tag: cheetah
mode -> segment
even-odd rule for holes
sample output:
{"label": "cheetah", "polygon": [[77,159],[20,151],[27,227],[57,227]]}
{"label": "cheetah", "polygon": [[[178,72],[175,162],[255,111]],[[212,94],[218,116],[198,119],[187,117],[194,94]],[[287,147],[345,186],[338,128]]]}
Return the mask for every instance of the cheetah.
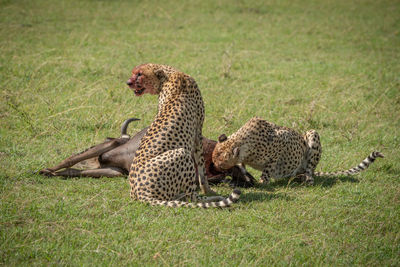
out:
{"label": "cheetah", "polygon": [[[195,191],[197,186],[195,181],[199,180],[200,188],[206,193],[214,193],[209,187],[205,175],[202,141],[202,128],[204,117],[204,106],[200,91],[195,81],[192,77],[169,66],[148,63],[140,65],[133,69],[131,78],[127,82],[128,86],[133,89],[136,96],[140,96],[146,93],[159,95],[158,112],[142,140],[137,151],[129,172],[130,194],[131,198],[154,205],[162,205],[172,207],[200,207],[204,208],[215,207],[227,207],[238,200],[240,195],[240,190],[235,189],[227,199],[219,196],[200,198]],[[185,196],[186,201],[179,200]]]}
{"label": "cheetah", "polygon": [[314,171],[321,157],[322,150],[319,135],[315,130],[308,130],[304,136],[290,128],[279,126],[255,116],[245,124],[228,138],[224,134],[220,136],[217,144],[213,153],[212,159],[216,167],[222,170],[233,166],[237,164],[248,165],[258,170],[262,171],[261,178],[261,182],[265,183],[269,182],[270,178],[285,178],[299,176],[303,178],[307,184],[314,184],[313,176],[326,176],[349,175],[356,174],[368,168],[371,163],[378,157],[384,158],[383,153],[377,152],[373,152],[357,166],[348,170],[329,173]]}

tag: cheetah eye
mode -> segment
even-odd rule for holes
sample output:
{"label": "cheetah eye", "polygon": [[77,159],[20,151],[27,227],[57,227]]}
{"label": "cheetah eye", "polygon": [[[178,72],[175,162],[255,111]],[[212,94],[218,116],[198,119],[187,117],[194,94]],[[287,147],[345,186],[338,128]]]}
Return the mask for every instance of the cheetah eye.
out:
{"label": "cheetah eye", "polygon": [[140,77],[142,74],[140,71],[137,75],[137,77]]}

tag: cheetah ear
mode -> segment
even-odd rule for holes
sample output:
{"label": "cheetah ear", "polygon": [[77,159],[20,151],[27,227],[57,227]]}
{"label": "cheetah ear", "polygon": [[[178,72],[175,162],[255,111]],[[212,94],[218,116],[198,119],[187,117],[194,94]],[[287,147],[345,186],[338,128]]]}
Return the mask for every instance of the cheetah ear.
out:
{"label": "cheetah ear", "polygon": [[240,151],[239,147],[235,147],[233,150],[233,154],[234,158],[238,158],[239,156]]}
{"label": "cheetah ear", "polygon": [[159,80],[161,81],[167,78],[165,73],[162,69],[158,69],[154,71],[154,73]]}
{"label": "cheetah ear", "polygon": [[223,142],[227,140],[227,136],[225,134],[221,134],[218,138],[219,143],[220,142]]}

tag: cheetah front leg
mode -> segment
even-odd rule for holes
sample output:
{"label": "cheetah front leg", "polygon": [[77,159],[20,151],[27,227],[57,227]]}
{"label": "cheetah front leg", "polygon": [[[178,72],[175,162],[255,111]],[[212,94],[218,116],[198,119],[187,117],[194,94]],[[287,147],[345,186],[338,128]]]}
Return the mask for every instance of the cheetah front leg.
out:
{"label": "cheetah front leg", "polygon": [[308,148],[307,157],[307,162],[305,174],[305,182],[310,185],[311,185],[315,182],[313,177],[315,169],[321,157],[322,151],[322,146],[321,146],[319,134],[314,130],[310,130],[306,132],[305,137],[307,144]]}
{"label": "cheetah front leg", "polygon": [[260,182],[264,184],[268,184],[270,182],[271,174],[272,173],[270,168],[264,168],[261,175],[260,180]]}
{"label": "cheetah front leg", "polygon": [[208,181],[205,176],[205,164],[203,155],[202,134],[198,135],[196,139],[195,146],[194,160],[196,165],[197,165],[199,186],[202,192],[207,195],[217,195],[210,187],[208,183]]}
{"label": "cheetah front leg", "polygon": [[272,178],[275,173],[276,168],[278,160],[271,159],[269,163],[265,165],[262,171],[261,178],[260,176],[261,181],[259,182],[266,184],[270,182],[270,178]]}

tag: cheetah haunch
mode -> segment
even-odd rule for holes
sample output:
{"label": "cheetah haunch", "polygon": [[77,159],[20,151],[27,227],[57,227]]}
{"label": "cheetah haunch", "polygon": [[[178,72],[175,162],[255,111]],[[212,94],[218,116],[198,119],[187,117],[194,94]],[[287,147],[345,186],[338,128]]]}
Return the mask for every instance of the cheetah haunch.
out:
{"label": "cheetah haunch", "polygon": [[384,158],[383,153],[377,152],[373,152],[357,166],[348,170],[329,173],[314,171],[321,157],[322,150],[318,133],[314,130],[307,131],[304,136],[289,128],[275,125],[260,118],[254,117],[228,138],[222,134],[213,152],[213,161],[216,167],[220,169],[228,169],[237,164],[246,164],[258,170],[262,171],[261,182],[269,182],[270,178],[284,178],[296,176],[302,176],[308,184],[314,184],[313,176],[325,176],[348,175],[356,174],[368,168],[371,163],[378,157]]}
{"label": "cheetah haunch", "polygon": [[[138,97],[146,93],[159,95],[158,112],[153,122],[142,139],[131,167],[129,175],[129,179],[131,190],[130,194],[132,198],[155,205],[197,207],[207,208],[212,207],[228,207],[240,197],[240,191],[235,189],[228,198],[216,197],[206,198],[204,202],[192,203],[178,200],[183,196],[195,202],[201,200],[196,193],[196,180],[199,180],[200,188],[206,193],[214,193],[209,187],[205,175],[202,141],[202,128],[204,117],[204,106],[200,91],[194,79],[188,75],[178,71],[171,67],[165,65],[145,64],[134,67],[131,78],[126,82]],[[196,174],[195,163],[198,168]]]}

